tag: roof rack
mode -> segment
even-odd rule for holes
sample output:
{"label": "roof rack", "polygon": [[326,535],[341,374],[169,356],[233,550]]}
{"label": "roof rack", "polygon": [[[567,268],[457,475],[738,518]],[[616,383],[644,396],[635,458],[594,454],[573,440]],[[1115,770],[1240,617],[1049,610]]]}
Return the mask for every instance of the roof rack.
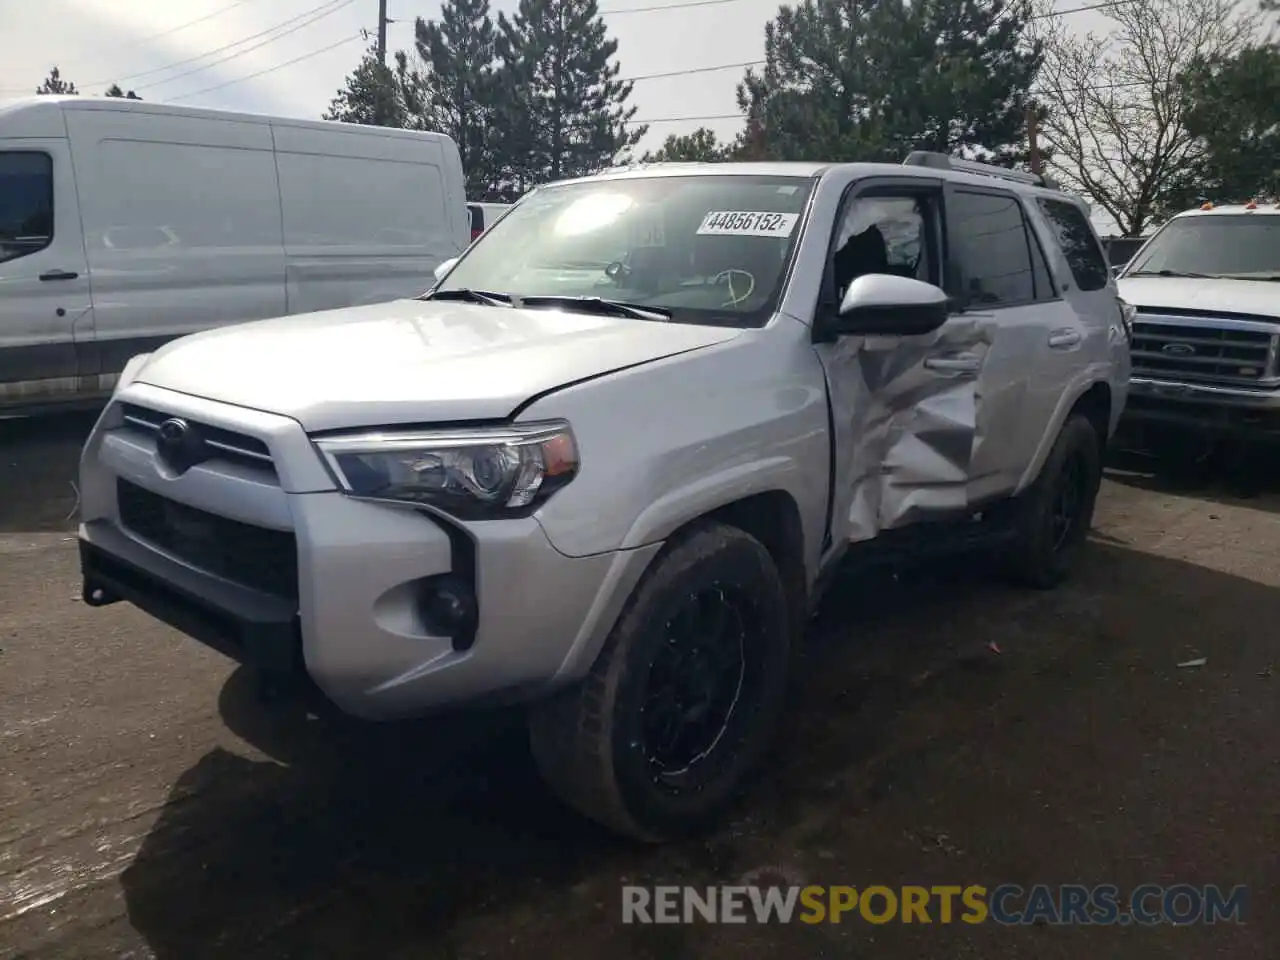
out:
{"label": "roof rack", "polygon": [[1053,189],[1057,189],[1057,184],[1049,178],[1037,174],[1005,168],[992,164],[952,157],[940,152],[917,150],[908,154],[902,165],[927,167],[992,177]]}

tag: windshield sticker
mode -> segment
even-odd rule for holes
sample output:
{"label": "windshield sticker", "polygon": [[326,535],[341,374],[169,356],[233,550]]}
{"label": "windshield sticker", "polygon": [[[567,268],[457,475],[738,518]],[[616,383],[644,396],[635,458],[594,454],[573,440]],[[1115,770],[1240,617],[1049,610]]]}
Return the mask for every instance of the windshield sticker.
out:
{"label": "windshield sticker", "polygon": [[799,214],[791,213],[736,211],[711,211],[706,216],[697,230],[697,235],[716,235],[774,237],[785,238],[790,236],[799,218]]}

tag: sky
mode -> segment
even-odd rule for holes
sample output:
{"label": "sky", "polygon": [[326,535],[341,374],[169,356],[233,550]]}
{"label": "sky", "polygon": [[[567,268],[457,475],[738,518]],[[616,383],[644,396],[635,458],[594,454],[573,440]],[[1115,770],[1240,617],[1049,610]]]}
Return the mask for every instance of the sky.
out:
{"label": "sky", "polygon": [[[376,34],[379,0],[123,0],[0,0],[0,98],[32,93],[54,65],[85,94],[101,94],[113,81],[149,100],[294,117],[319,118],[367,46],[360,31]],[[763,58],[764,24],[777,12],[778,0],[599,0],[603,18],[619,45],[617,54],[624,79],[695,69],[701,72],[636,80],[632,101],[639,108],[635,119],[651,123],[641,149],[656,149],[669,133],[687,133],[704,124],[728,140],[741,129],[734,93],[745,63]],[[388,0],[388,51],[412,48],[414,17],[432,18],[439,13],[439,0]],[[1075,31],[1105,31],[1107,21],[1095,10],[1068,16]],[[1087,5],[1097,0],[1056,0],[1059,11]],[[492,0],[494,11],[513,12],[518,0]]]}

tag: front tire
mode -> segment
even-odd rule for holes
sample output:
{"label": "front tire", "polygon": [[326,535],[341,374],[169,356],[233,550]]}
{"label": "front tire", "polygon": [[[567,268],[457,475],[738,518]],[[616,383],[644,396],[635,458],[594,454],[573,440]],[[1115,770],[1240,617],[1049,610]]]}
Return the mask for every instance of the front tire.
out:
{"label": "front tire", "polygon": [[1066,421],[1038,477],[1016,508],[1014,541],[1005,558],[1006,569],[1011,579],[1023,585],[1039,589],[1048,589],[1057,586],[1068,578],[1091,528],[1096,501],[1102,478],[1102,445],[1096,428],[1083,414],[1073,414]]}
{"label": "front tire", "polygon": [[785,702],[791,653],[791,620],[780,575],[766,548],[742,530],[720,524],[703,524],[668,546],[642,578],[584,682],[535,707],[529,723],[533,753],[542,776],[554,793],[581,813],[622,834],[650,843],[698,833],[713,824],[735,801],[759,767],[774,738]]}

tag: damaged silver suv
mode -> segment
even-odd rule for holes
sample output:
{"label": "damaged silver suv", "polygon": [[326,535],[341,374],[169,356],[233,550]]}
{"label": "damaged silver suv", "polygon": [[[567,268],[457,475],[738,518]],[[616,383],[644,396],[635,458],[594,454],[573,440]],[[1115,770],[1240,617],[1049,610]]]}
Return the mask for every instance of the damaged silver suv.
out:
{"label": "damaged silver suv", "polygon": [[809,612],[841,559],[911,558],[946,549],[992,548],[1025,583],[1047,588],[1067,577],[1091,522],[1104,448],[1124,407],[1130,371],[1126,317],[1083,203],[1030,175],[918,153],[902,165],[793,163],[643,166],[541,187],[526,196],[415,299],[238,325],[188,336],[130,362],[82,454],[80,543],[85,601],[94,606],[125,600],[270,677],[296,678],[336,708],[367,720],[409,717],[452,705],[528,703],[533,754],[552,789],[583,812],[628,835],[659,841],[713,823],[758,768],[780,723],[790,669]]}

